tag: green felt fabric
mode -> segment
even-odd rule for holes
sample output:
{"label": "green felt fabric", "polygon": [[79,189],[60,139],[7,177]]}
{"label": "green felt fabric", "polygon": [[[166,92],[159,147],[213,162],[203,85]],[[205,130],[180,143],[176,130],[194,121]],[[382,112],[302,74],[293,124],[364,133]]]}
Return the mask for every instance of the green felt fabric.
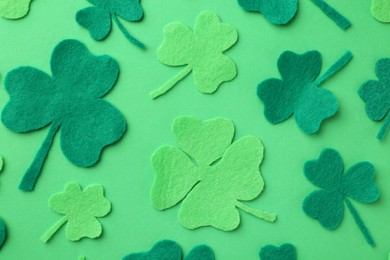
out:
{"label": "green felt fabric", "polygon": [[90,185],[83,190],[81,188],[79,183],[67,183],[63,192],[55,194],[49,199],[49,207],[54,211],[64,216],[49,229],[40,239],[45,243],[55,234],[62,225],[66,223],[66,227],[65,231],[67,239],[71,241],[77,241],[84,237],[95,238],[99,237],[102,232],[102,227],[97,218],[106,216],[111,210],[111,202],[104,197],[104,191],[103,186],[96,184]]}
{"label": "green felt fabric", "polygon": [[165,26],[164,31],[164,41],[157,51],[157,55],[160,62],[170,66],[186,66],[181,72],[162,86],[150,93],[151,98],[156,98],[169,90],[192,71],[195,83],[201,93],[214,93],[223,82],[229,81],[235,78],[237,73],[236,65],[233,60],[222,53],[232,47],[238,41],[238,34],[235,28],[227,24],[221,22],[217,14],[210,11],[203,11],[197,17],[194,32],[190,27],[183,23],[179,22],[174,22]]}
{"label": "green felt fabric", "polygon": [[257,12],[262,13],[267,20],[271,23],[275,24],[280,25],[286,24],[292,20],[295,15],[297,11],[298,4],[298,0],[238,0],[239,5],[246,11]]}
{"label": "green felt fabric", "polygon": [[273,124],[277,124],[285,121],[294,113],[296,122],[303,132],[310,134],[316,133],[320,128],[322,122],[336,113],[338,109],[338,103],[333,94],[329,91],[319,87],[323,82],[344,67],[349,62],[352,57],[351,53],[347,52],[319,78],[318,76],[321,70],[322,62],[321,54],[317,51],[313,51],[307,52],[301,55],[288,51],[282,53],[278,61],[278,68],[283,80],[273,78],[265,80],[258,85],[257,94],[264,104],[264,114],[268,121]]}
{"label": "green felt fabric", "polygon": [[264,246],[259,252],[260,260],[296,260],[297,258],[297,254],[295,246],[291,244],[287,243],[278,247],[271,245]]}
{"label": "green felt fabric", "polygon": [[389,114],[390,106],[390,59],[380,59],[376,64],[376,69],[375,67],[376,74],[379,80],[370,80],[364,83],[360,88],[358,92],[363,101],[365,102],[366,106],[365,105],[366,112],[369,118],[375,121],[383,121],[383,125],[380,130],[377,136],[378,140],[383,140],[389,128],[390,124],[390,112]]}
{"label": "green felt fabric", "polygon": [[0,156],[0,173],[3,169],[4,165],[4,160],[2,156]]}
{"label": "green felt fabric", "polygon": [[312,0],[312,2],[318,6],[325,14],[343,30],[344,30],[348,29],[351,25],[350,21],[346,18],[343,16],[333,8],[327,4],[324,0]]}
{"label": "green felt fabric", "polygon": [[145,48],[144,44],[140,42],[129,34],[118,19],[119,17],[127,21],[138,21],[142,19],[143,15],[143,10],[139,2],[141,0],[88,0],[95,7],[90,7],[80,10],[76,15],[76,20],[80,25],[89,30],[90,34],[92,38],[99,41],[102,40],[108,36],[111,30],[111,17],[116,22],[119,28],[127,39],[139,47]]}
{"label": "green felt fabric", "polygon": [[344,169],[343,161],[339,153],[332,149],[324,149],[318,160],[307,161],[304,166],[304,172],[307,179],[315,185],[322,188],[309,194],[305,199],[303,203],[304,212],[309,216],[319,221],[323,227],[332,230],[337,229],[343,220],[344,212],[344,202],[346,203],[357,224],[370,245],[374,246],[375,243],[370,233],[364,224],[356,210],[348,198],[355,200],[362,203],[372,203],[379,199],[379,191],[374,181],[375,172],[374,167],[370,162],[361,162],[353,166],[343,173]]}
{"label": "green felt fabric", "polygon": [[24,17],[28,14],[30,7],[31,0],[0,0],[0,16],[7,19],[19,19]]}
{"label": "green felt fabric", "polygon": [[215,258],[214,253],[210,247],[206,245],[201,245],[194,247],[187,255],[184,260],[214,260]]}
{"label": "green felt fabric", "polygon": [[389,23],[390,21],[390,1],[388,0],[372,0],[371,11],[373,16],[379,21],[385,23]]}
{"label": "green felt fabric", "polygon": [[5,242],[5,241],[7,237],[7,233],[6,226],[3,220],[3,219],[0,218],[0,250],[1,248]]}
{"label": "green felt fabric", "polygon": [[32,131],[51,125],[49,132],[29,169],[27,171],[20,185],[21,190],[32,191],[52,143],[55,134],[60,130],[61,140],[61,147],[64,154],[71,162],[79,166],[86,167],[94,165],[99,159],[103,148],[119,140],[126,130],[126,123],[124,118],[118,110],[109,103],[101,99],[115,85],[119,72],[118,65],[115,60],[108,56],[93,56],[82,43],[75,40],[66,40],[59,43],[53,52],[51,60],[52,76],[32,67],[19,67],[8,73],[5,80],[5,87],[11,97],[2,112],[2,121],[5,126],[13,131],[22,133]]}
{"label": "green felt fabric", "polygon": [[[250,208],[241,202],[252,200],[258,197],[264,188],[264,182],[259,170],[259,166],[263,158],[263,145],[257,137],[251,136],[244,137],[233,143],[222,152],[221,148],[226,147],[227,141],[232,139],[232,124],[229,119],[219,118],[205,121],[190,117],[179,117],[175,122],[172,128],[179,143],[190,143],[185,150],[170,146],[162,146],[152,155],[152,163],[155,174],[155,178],[151,193],[152,204],[158,209],[163,210],[171,207],[183,200],[179,213],[179,222],[188,229],[193,229],[205,226],[211,226],[226,231],[232,230],[238,227],[240,220],[238,208],[259,218],[273,223],[277,215]],[[219,149],[210,149],[209,140],[213,140],[213,145]],[[200,151],[204,151],[200,158],[200,164],[198,158]]]}

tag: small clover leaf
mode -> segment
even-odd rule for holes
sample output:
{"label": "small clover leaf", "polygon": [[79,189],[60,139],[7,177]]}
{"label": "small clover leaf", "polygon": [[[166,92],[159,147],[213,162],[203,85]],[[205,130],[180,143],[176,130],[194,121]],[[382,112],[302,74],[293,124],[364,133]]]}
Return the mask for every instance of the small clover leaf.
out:
{"label": "small clover leaf", "polygon": [[366,104],[366,112],[369,118],[375,121],[379,121],[383,120],[383,125],[379,132],[378,131],[377,137],[379,140],[383,140],[390,126],[390,63],[390,59],[380,59],[376,64],[376,74],[379,80],[380,81],[371,80],[366,82],[361,86],[359,90],[359,94],[361,98]]}
{"label": "small clover leaf", "polygon": [[278,247],[271,245],[264,246],[259,252],[260,260],[296,260],[297,258],[297,254],[295,246],[291,244],[287,243]]}
{"label": "small clover leaf", "polygon": [[389,13],[390,7],[390,2],[387,0],[372,0],[371,9],[372,14],[374,18],[381,22],[386,23],[390,23],[390,11]]}
{"label": "small clover leaf", "polygon": [[0,0],[0,16],[5,18],[8,19],[19,19],[24,17],[28,14],[30,7],[31,0]]}
{"label": "small clover leaf", "polygon": [[327,79],[340,70],[351,60],[352,54],[347,52],[321,76],[317,78],[321,70],[322,62],[321,54],[316,51],[312,51],[299,55],[289,51],[285,51],[280,57],[278,61],[278,68],[283,80],[273,78],[266,80],[259,84],[257,94],[264,104],[264,113],[266,118],[273,124],[277,124],[284,121],[294,114],[296,122],[304,133],[312,134],[318,131],[323,120],[334,115],[338,109],[338,104],[333,94],[329,91],[318,87]]}
{"label": "small clover leaf", "polygon": [[143,10],[139,2],[141,0],[87,0],[95,6],[80,10],[76,15],[76,20],[80,25],[89,30],[91,37],[98,41],[105,39],[111,31],[112,24],[111,19],[113,19],[126,38],[135,45],[141,48],[145,48],[145,45],[136,39],[128,33],[123,25],[118,18],[119,17],[127,21],[138,21],[142,19],[143,15]]}
{"label": "small clover leaf", "polygon": [[164,210],[173,206],[182,201],[179,213],[179,221],[185,228],[192,229],[204,226],[211,226],[226,231],[232,230],[238,227],[240,220],[238,208],[259,218],[271,222],[276,221],[276,215],[248,207],[240,201],[249,201],[258,197],[264,188],[264,182],[259,170],[263,157],[263,145],[257,137],[251,136],[246,136],[231,144],[233,136],[234,126],[230,120],[223,118],[217,118],[205,121],[190,117],[178,117],[172,127],[180,145],[184,145],[181,149],[171,146],[162,146],[152,155],[152,163],[155,174],[155,178],[151,193],[152,204],[159,210]]}
{"label": "small clover leaf", "polygon": [[116,108],[107,102],[101,99],[115,84],[119,73],[118,63],[109,56],[93,56],[83,44],[75,40],[65,40],[57,45],[53,52],[51,62],[52,77],[33,67],[20,67],[9,72],[5,80],[5,86],[11,98],[2,112],[2,120],[5,126],[14,131],[22,133],[39,129],[51,124],[48,134],[34,160],[24,176],[19,188],[28,192],[33,189],[53,141],[55,135],[60,129],[61,141],[61,147],[64,154],[71,162],[79,166],[86,167],[94,165],[99,159],[103,148],[119,140],[126,130],[126,123],[124,118]]}
{"label": "small clover leaf", "polygon": [[77,241],[84,237],[95,238],[99,237],[102,232],[102,227],[97,218],[106,216],[111,211],[111,204],[109,200],[104,197],[104,190],[102,186],[98,184],[90,185],[82,191],[79,183],[68,183],[63,192],[53,195],[49,201],[49,205],[52,210],[64,216],[47,231],[40,239],[45,243],[57,232],[59,228],[67,222],[65,233],[67,238],[71,241]]}
{"label": "small clover leaf", "polygon": [[210,11],[203,11],[197,18],[194,32],[184,23],[178,22],[174,22],[167,25],[164,29],[164,40],[157,53],[159,61],[170,66],[186,66],[182,71],[169,81],[159,88],[151,92],[150,96],[154,99],[165,93],[169,90],[185,77],[192,71],[196,85],[201,93],[214,93],[223,82],[232,80],[236,77],[237,71],[236,66],[233,60],[222,53],[235,44],[238,38],[237,30],[233,27],[220,21],[218,15]]}
{"label": "small clover leaf", "polygon": [[376,245],[373,238],[348,197],[362,203],[374,203],[379,197],[379,192],[374,180],[375,173],[374,166],[368,162],[361,162],[353,166],[344,173],[344,168],[342,159],[338,152],[332,149],[324,149],[318,160],[314,160],[306,162],[304,168],[304,172],[309,181],[322,189],[314,191],[307,196],[303,203],[304,212],[309,216],[319,221],[323,227],[332,230],[336,229],[341,224],[344,214],[344,201],[360,229],[367,241],[372,246]]}

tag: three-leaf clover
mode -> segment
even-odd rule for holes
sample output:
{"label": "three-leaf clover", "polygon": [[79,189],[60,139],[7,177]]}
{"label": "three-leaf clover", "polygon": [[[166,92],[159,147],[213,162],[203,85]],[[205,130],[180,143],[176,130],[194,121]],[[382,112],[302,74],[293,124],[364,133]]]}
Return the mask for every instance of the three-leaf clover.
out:
{"label": "three-leaf clover", "polygon": [[376,19],[381,22],[385,23],[389,23],[390,21],[390,1],[386,0],[372,0],[371,9],[372,14],[374,17]]}
{"label": "three-leaf clover", "polygon": [[383,125],[377,135],[378,140],[383,140],[390,126],[390,63],[390,59],[380,59],[376,64],[376,74],[379,80],[380,81],[371,80],[364,83],[360,88],[358,92],[363,101],[366,103],[366,112],[369,118],[376,121],[380,121],[383,120]]}
{"label": "three-leaf clover", "polygon": [[[183,253],[181,247],[175,241],[169,240],[161,240],[154,245],[148,252],[134,253],[128,255],[122,258],[124,260],[182,260]],[[185,260],[215,260],[214,253],[210,247],[206,245],[198,245],[189,252],[185,258]]]}
{"label": "three-leaf clover", "polygon": [[267,120],[273,124],[277,124],[284,121],[294,114],[296,122],[304,133],[312,134],[318,131],[323,120],[334,115],[338,109],[338,103],[333,94],[329,91],[319,87],[324,81],[343,68],[352,59],[352,54],[347,52],[319,78],[318,76],[321,70],[322,62],[321,54],[317,51],[312,51],[299,55],[289,51],[282,53],[278,61],[278,68],[283,80],[272,78],[264,81],[258,85],[257,94],[264,104],[264,113]]}
{"label": "three-leaf clover", "polygon": [[28,14],[30,6],[31,0],[0,0],[0,16],[5,18],[8,19],[18,19],[22,18]]}
{"label": "three-leaf clover", "polygon": [[237,30],[233,27],[220,21],[218,15],[210,11],[204,11],[198,15],[195,26],[195,30],[193,32],[190,27],[183,23],[179,22],[174,22],[165,26],[164,31],[164,40],[157,53],[159,61],[170,66],[186,66],[181,72],[162,86],[150,93],[151,98],[156,98],[168,91],[192,71],[195,83],[201,93],[214,93],[223,82],[233,80],[237,74],[236,66],[233,60],[222,53],[227,50],[236,43],[238,36]]}
{"label": "three-leaf clover", "polygon": [[75,40],[65,40],[58,44],[52,53],[51,64],[52,76],[32,67],[20,67],[9,72],[5,80],[5,86],[11,98],[2,112],[2,121],[6,127],[16,132],[26,132],[36,130],[51,124],[48,134],[34,160],[24,176],[19,188],[26,191],[32,190],[39,175],[56,133],[60,130],[61,138],[61,147],[64,154],[71,162],[79,166],[86,167],[94,165],[99,159],[103,148],[119,140],[126,130],[126,123],[124,118],[118,110],[109,103],[101,99],[115,85],[119,72],[118,65],[115,60],[108,56],[93,56],[83,44]]}
{"label": "three-leaf clover", "polygon": [[118,18],[119,17],[127,21],[138,21],[142,19],[143,15],[143,10],[140,4],[139,0],[87,0],[95,6],[80,10],[76,15],[76,20],[80,25],[89,30],[91,37],[98,41],[102,40],[107,37],[111,30],[112,24],[111,18],[113,19],[126,38],[135,45],[141,48],[145,48],[145,45],[136,39],[128,33],[123,25]]}
{"label": "three-leaf clover", "polygon": [[239,5],[246,11],[257,12],[263,14],[266,19],[270,22],[274,24],[280,25],[287,24],[295,15],[297,11],[298,4],[298,0],[238,0]]}
{"label": "three-leaf clover", "polygon": [[371,235],[349,198],[349,197],[361,203],[374,203],[379,197],[379,191],[374,181],[375,171],[374,166],[368,162],[361,162],[356,164],[350,168],[344,173],[344,168],[343,161],[339,153],[332,149],[324,149],[321,154],[318,160],[307,161],[304,166],[304,172],[307,179],[315,185],[322,188],[309,194],[305,199],[303,203],[303,210],[309,216],[318,220],[324,228],[332,230],[337,229],[343,220],[344,212],[344,201],[347,206],[361,231],[370,245],[374,247],[375,243]]}
{"label": "three-leaf clover", "polygon": [[151,193],[151,202],[157,209],[162,210],[172,207],[182,200],[182,204],[179,213],[179,222],[188,229],[193,229],[204,226],[211,226],[226,231],[236,229],[240,222],[240,216],[238,208],[259,218],[271,222],[276,221],[276,215],[248,207],[240,201],[249,201],[258,197],[264,188],[264,182],[260,172],[259,167],[262,161],[264,148],[261,142],[257,137],[251,136],[244,137],[232,144],[232,140],[234,136],[234,126],[231,120],[221,117],[205,121],[192,117],[181,117],[176,118],[172,128],[173,133],[181,149],[171,146],[162,146],[152,155],[152,163],[155,174],[155,178]]}
{"label": "three-leaf clover", "polygon": [[287,243],[286,243],[278,247],[277,247],[273,245],[269,245],[262,247],[259,253],[260,259],[261,260],[296,260],[297,258],[297,254],[295,246],[291,244]]}
{"label": "three-leaf clover", "polygon": [[106,216],[111,211],[111,204],[109,200],[104,197],[104,191],[103,186],[96,184],[89,185],[83,191],[78,183],[69,183],[65,185],[65,189],[63,192],[55,194],[49,199],[49,207],[54,211],[64,216],[49,229],[40,239],[45,243],[58,231],[61,226],[67,223],[65,231],[67,239],[71,241],[77,241],[84,237],[95,238],[99,237],[102,232],[102,227],[97,218]]}

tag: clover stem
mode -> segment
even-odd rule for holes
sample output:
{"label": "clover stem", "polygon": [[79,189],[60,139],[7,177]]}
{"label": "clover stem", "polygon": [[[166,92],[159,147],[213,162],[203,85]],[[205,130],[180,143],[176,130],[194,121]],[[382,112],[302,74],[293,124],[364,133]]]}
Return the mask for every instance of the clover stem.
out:
{"label": "clover stem", "polygon": [[325,14],[343,30],[344,30],[348,29],[351,25],[350,21],[347,19],[334,9],[325,2],[322,0],[312,0],[313,3],[322,10],[323,13]]}
{"label": "clover stem", "polygon": [[369,244],[373,247],[375,246],[375,243],[370,233],[365,225],[362,220],[358,213],[352,204],[348,199],[345,199],[347,206],[348,207],[358,226],[361,231]]}
{"label": "clover stem", "polygon": [[386,117],[385,118],[382,126],[380,130],[377,135],[377,139],[381,141],[383,140],[385,135],[389,129],[390,125],[390,113],[387,113]]}
{"label": "clover stem", "polygon": [[111,14],[113,19],[116,23],[119,28],[127,39],[134,44],[139,47],[143,49],[145,49],[145,45],[141,42],[129,34],[123,25],[119,20],[115,14]]}
{"label": "clover stem", "polygon": [[158,89],[154,90],[149,94],[152,99],[154,99],[160,96],[168,91],[173,87],[180,81],[186,77],[192,70],[192,66],[188,65],[186,67],[175,76]]}
{"label": "clover stem", "polygon": [[42,169],[42,167],[50,149],[52,145],[54,137],[60,127],[60,123],[53,122],[46,138],[41,146],[32,163],[24,175],[19,185],[19,189],[26,191],[33,191],[35,184]]}
{"label": "clover stem", "polygon": [[353,57],[352,53],[349,51],[348,51],[344,53],[341,58],[339,58],[337,62],[332,65],[326,72],[315,81],[315,84],[319,86],[320,85],[329,78],[345,67]]}
{"label": "clover stem", "polygon": [[236,202],[236,206],[245,212],[250,214],[258,218],[268,222],[273,222],[275,221],[277,217],[276,214],[272,213],[270,213],[260,210],[251,208],[244,204],[238,201]]}
{"label": "clover stem", "polygon": [[68,219],[68,217],[66,216],[64,216],[47,230],[45,234],[40,237],[40,240],[44,243],[46,243],[59,229],[63,224],[65,224]]}

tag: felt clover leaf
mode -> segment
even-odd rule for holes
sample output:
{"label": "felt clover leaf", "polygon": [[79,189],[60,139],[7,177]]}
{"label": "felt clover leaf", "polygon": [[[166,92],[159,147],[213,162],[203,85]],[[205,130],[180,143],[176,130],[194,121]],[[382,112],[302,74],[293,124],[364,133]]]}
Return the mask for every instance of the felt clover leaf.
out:
{"label": "felt clover leaf", "polygon": [[379,121],[383,120],[383,125],[377,135],[378,140],[383,140],[390,126],[390,63],[390,59],[380,59],[376,64],[376,74],[379,80],[380,81],[371,80],[364,83],[360,88],[358,92],[363,101],[366,103],[365,109],[367,114],[369,118],[375,121]]}
{"label": "felt clover leaf", "polygon": [[304,166],[304,172],[309,181],[322,189],[313,192],[306,197],[303,203],[303,210],[309,216],[318,220],[324,228],[332,230],[336,229],[342,222],[344,214],[344,201],[347,206],[361,231],[370,245],[374,247],[375,243],[371,235],[349,198],[351,198],[362,203],[374,203],[379,197],[379,192],[374,180],[375,173],[374,166],[368,162],[361,162],[353,166],[343,173],[344,169],[343,161],[339,153],[332,149],[324,149],[318,160],[307,161]]}
{"label": "felt clover leaf", "polygon": [[287,243],[277,247],[272,245],[268,245],[260,249],[259,255],[261,260],[296,260],[297,258],[297,254],[295,246],[291,244]]}
{"label": "felt clover leaf", "polygon": [[145,48],[145,45],[136,39],[128,33],[123,25],[118,18],[119,17],[127,21],[138,21],[142,19],[143,15],[143,10],[139,2],[141,0],[87,0],[95,6],[80,10],[76,15],[76,21],[84,28],[88,29],[92,38],[98,41],[105,39],[109,35],[112,25],[111,19],[113,19],[126,38],[135,45],[141,48]]}
{"label": "felt clover leaf", "polygon": [[312,51],[299,55],[289,51],[282,53],[278,61],[278,68],[283,80],[272,78],[266,80],[259,84],[257,94],[264,104],[264,113],[267,120],[273,124],[277,124],[284,121],[294,114],[296,122],[304,133],[312,134],[318,131],[323,120],[334,115],[338,109],[338,104],[336,99],[330,91],[318,87],[324,82],[324,81],[343,68],[352,59],[352,54],[347,52],[333,65],[322,76],[318,77],[321,70],[322,62],[321,54],[317,51]]}
{"label": "felt clover leaf", "polygon": [[173,22],[164,27],[164,40],[157,53],[159,61],[170,66],[186,66],[183,70],[161,87],[151,92],[150,96],[154,99],[165,93],[193,71],[194,80],[200,92],[209,94],[214,93],[223,82],[233,80],[237,74],[236,66],[233,60],[222,53],[235,44],[238,38],[237,30],[233,27],[220,21],[218,15],[210,11],[203,11],[197,18],[194,32],[190,27],[183,23],[179,22]]}
{"label": "felt clover leaf", "polygon": [[0,16],[7,19],[19,19],[24,17],[28,14],[31,0],[0,0]]}
{"label": "felt clover leaf", "polygon": [[289,23],[295,15],[297,11],[298,4],[298,0],[238,0],[239,5],[246,11],[254,12],[258,12],[264,15],[264,16],[270,23],[278,25],[283,25]]}
{"label": "felt clover leaf", "polygon": [[234,124],[228,119],[219,117],[214,119],[203,121],[193,117],[181,117],[176,118],[172,128],[173,133],[181,149],[171,146],[162,146],[152,155],[152,163],[155,174],[155,178],[151,193],[152,204],[159,210],[164,210],[172,207],[182,200],[182,204],[179,213],[179,222],[188,229],[193,229],[204,226],[212,226],[220,230],[229,231],[238,227],[240,220],[239,209],[267,221],[272,222],[276,221],[276,215],[248,207],[240,201],[249,201],[258,197],[264,188],[264,182],[259,169],[263,156],[263,145],[257,137],[251,136],[244,137],[232,144],[234,133]]}
{"label": "felt clover leaf", "polygon": [[7,235],[7,233],[6,226],[4,222],[0,217],[0,250],[3,245],[6,239]]}
{"label": "felt clover leaf", "polygon": [[[161,240],[154,245],[151,250],[147,252],[137,253],[133,253],[126,256],[121,259],[125,260],[181,260],[183,253],[181,248],[176,242],[169,240]],[[200,245],[193,248],[185,258],[185,260],[215,260],[214,254],[211,248],[206,245]]]}
{"label": "felt clover leaf", "polygon": [[108,56],[93,56],[83,44],[75,40],[65,40],[58,44],[52,53],[51,64],[52,76],[32,67],[20,67],[9,72],[5,80],[5,86],[11,98],[2,112],[2,120],[5,126],[14,131],[22,133],[39,129],[51,124],[48,134],[34,160],[24,176],[19,188],[26,191],[32,190],[39,175],[56,133],[60,130],[61,138],[61,147],[64,154],[71,162],[79,166],[86,167],[94,165],[99,159],[103,148],[119,140],[126,130],[126,121],[116,108],[107,102],[101,99],[114,85],[117,79],[119,71],[118,65],[115,60]]}
{"label": "felt clover leaf", "polygon": [[385,23],[389,23],[390,21],[390,1],[386,0],[372,0],[371,8],[371,12],[374,18],[381,22]]}
{"label": "felt clover leaf", "polygon": [[96,184],[89,185],[83,191],[78,183],[68,183],[63,192],[55,194],[49,199],[49,205],[52,210],[64,216],[57,222],[41,237],[41,241],[45,243],[59,230],[59,228],[67,222],[65,233],[68,240],[73,241],[77,241],[84,237],[95,238],[100,236],[102,232],[102,227],[97,218],[106,216],[111,211],[111,204],[109,200],[104,197],[104,191],[103,186]]}
{"label": "felt clover leaf", "polygon": [[325,14],[335,23],[343,30],[344,30],[348,29],[351,25],[350,21],[338,12],[333,8],[327,4],[324,0],[312,0],[312,2],[322,10],[324,14]]}

